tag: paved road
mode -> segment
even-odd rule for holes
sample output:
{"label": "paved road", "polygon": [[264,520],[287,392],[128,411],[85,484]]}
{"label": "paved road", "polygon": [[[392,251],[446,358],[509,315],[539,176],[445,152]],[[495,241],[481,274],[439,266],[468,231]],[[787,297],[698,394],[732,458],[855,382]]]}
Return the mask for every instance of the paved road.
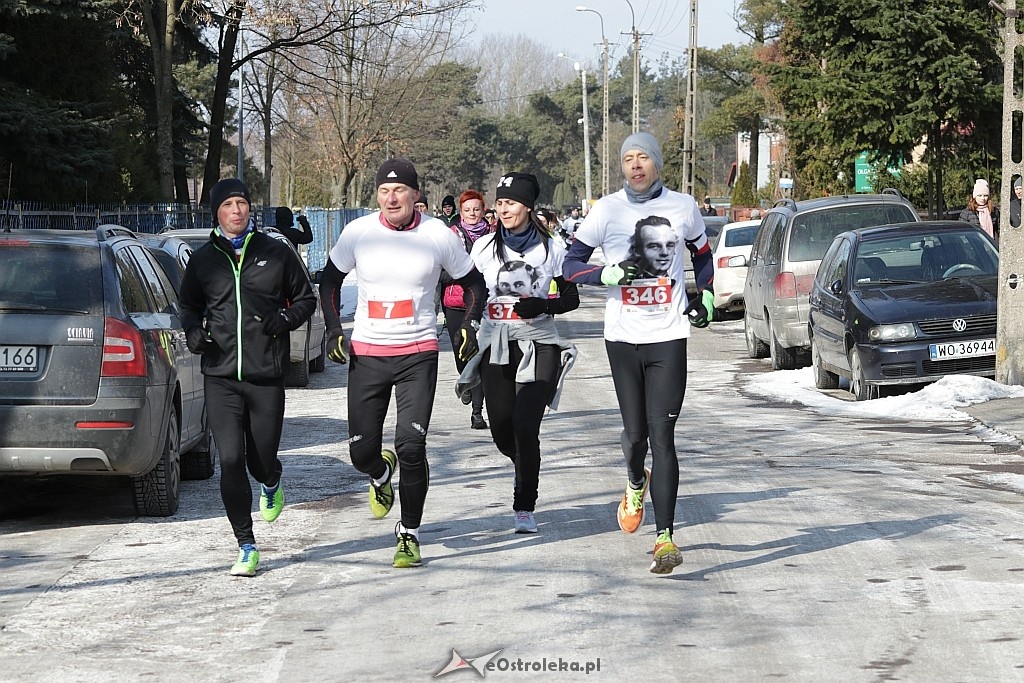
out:
{"label": "paved road", "polygon": [[[625,479],[617,442],[620,425],[601,341],[600,304],[592,287],[583,289],[584,307],[561,322],[582,349],[559,411],[544,419],[539,535],[511,534],[512,470],[484,433],[469,430],[469,412],[450,393],[456,371],[444,353],[430,444],[432,481],[423,530],[424,567],[404,571],[391,568],[395,514],[375,521],[367,509],[365,480],[348,464],[343,406],[345,371],[333,364],[305,390],[289,390],[285,451],[287,510],[273,526],[256,521],[264,563],[255,580],[227,576],[233,544],[214,480],[185,483],[181,512],[169,519],[135,519],[125,493],[60,488],[46,490],[0,524],[0,681],[345,681],[428,680],[450,663],[453,649],[468,660],[497,652],[485,677],[498,680],[801,681],[1024,681],[1024,649],[1020,644],[1024,542],[1019,444],[972,423],[925,423],[832,417],[746,392],[745,377],[770,370],[766,362],[746,359],[741,323],[731,321],[698,333],[691,343],[688,399],[677,432],[683,470],[676,535],[685,563],[667,578],[647,573],[653,541],[653,513],[632,537],[617,530],[614,512]],[[458,669],[441,680],[477,680],[477,672]]]}

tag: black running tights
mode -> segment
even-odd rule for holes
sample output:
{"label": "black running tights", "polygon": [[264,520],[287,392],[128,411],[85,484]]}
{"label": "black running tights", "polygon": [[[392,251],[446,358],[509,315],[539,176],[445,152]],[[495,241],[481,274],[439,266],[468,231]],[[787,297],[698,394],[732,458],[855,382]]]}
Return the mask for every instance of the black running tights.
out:
{"label": "black running tights", "polygon": [[606,341],[606,348],[616,394],[624,426],[621,442],[630,482],[638,486],[643,480],[644,466],[649,444],[652,455],[652,471],[650,489],[657,530],[672,529],[679,482],[679,466],[675,448],[674,431],[685,393],[687,371],[686,352],[686,338],[659,343],[637,344]]}
{"label": "black running tights", "polygon": [[252,521],[252,492],[246,469],[257,482],[274,484],[280,480],[282,465],[278,457],[285,407],[285,391],[283,379],[273,383],[261,384],[207,376],[204,383],[206,405],[209,421],[219,453],[221,470],[220,489],[226,512],[239,546],[248,543],[255,544]]}
{"label": "black running tights", "polygon": [[381,453],[383,446],[383,428],[393,390],[396,398],[397,420],[394,444],[399,463],[399,496],[401,504],[401,522],[407,528],[414,529],[420,526],[429,480],[429,473],[426,455],[426,441],[436,388],[438,365],[438,351],[429,351],[400,356],[384,357],[351,355],[348,377],[348,420],[350,457],[355,468],[373,478],[380,478],[387,471]]}

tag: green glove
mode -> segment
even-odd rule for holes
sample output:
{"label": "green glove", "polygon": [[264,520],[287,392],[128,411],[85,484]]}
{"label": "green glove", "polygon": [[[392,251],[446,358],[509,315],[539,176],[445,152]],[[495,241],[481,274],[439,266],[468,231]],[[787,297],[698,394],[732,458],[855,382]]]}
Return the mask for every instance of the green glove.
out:
{"label": "green glove", "polygon": [[628,285],[637,277],[639,270],[637,265],[634,260],[627,259],[616,265],[608,266],[604,267],[601,272],[601,279],[602,283],[608,286],[623,285]]}
{"label": "green glove", "polygon": [[341,328],[334,328],[328,332],[327,351],[327,357],[334,362],[341,364],[346,364],[348,359],[344,347],[344,336]]}
{"label": "green glove", "polygon": [[701,328],[707,327],[714,317],[714,292],[710,286],[698,292],[698,296],[690,301],[684,312],[689,318],[691,324],[696,327]]}

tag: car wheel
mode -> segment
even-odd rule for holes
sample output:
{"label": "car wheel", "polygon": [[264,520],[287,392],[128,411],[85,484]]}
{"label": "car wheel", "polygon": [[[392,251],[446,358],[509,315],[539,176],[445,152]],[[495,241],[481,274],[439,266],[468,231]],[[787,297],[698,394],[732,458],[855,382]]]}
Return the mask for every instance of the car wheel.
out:
{"label": "car wheel", "polygon": [[839,375],[823,368],[816,341],[812,337],[811,342],[811,358],[816,388],[825,390],[828,389],[837,389],[839,386]]}
{"label": "car wheel", "polygon": [[217,456],[216,447],[211,429],[204,411],[204,433],[200,442],[188,452],[182,455],[181,466],[182,480],[206,480],[214,475]]}
{"label": "car wheel", "polygon": [[180,435],[177,413],[172,408],[168,417],[168,423],[159,461],[148,474],[133,478],[134,502],[136,512],[142,515],[164,517],[172,515],[177,511],[179,505],[181,466],[179,449]]}
{"label": "car wheel", "polygon": [[864,372],[856,349],[851,348],[848,353],[851,372],[850,390],[856,400],[859,401],[870,400],[878,397],[878,387],[867,382],[864,376]]}
{"label": "car wheel", "polygon": [[797,365],[797,349],[793,349],[782,347],[778,340],[770,320],[768,322],[770,338],[770,353],[773,369],[778,370],[786,370],[795,369]]}
{"label": "car wheel", "polygon": [[325,371],[326,362],[326,333],[321,342],[319,355],[310,361],[309,368],[311,373],[319,373]]}
{"label": "car wheel", "polygon": [[764,358],[769,355],[769,351],[765,343],[759,340],[754,334],[749,318],[749,312],[744,311],[744,331],[749,358]]}
{"label": "car wheel", "polygon": [[289,362],[289,365],[285,380],[285,385],[289,387],[306,387],[309,383],[309,352],[307,346],[302,360],[295,362]]}

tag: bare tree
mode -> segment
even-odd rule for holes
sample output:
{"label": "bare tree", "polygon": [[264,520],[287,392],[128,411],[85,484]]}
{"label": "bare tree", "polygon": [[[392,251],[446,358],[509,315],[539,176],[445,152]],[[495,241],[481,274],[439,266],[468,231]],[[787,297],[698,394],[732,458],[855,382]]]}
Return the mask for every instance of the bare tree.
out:
{"label": "bare tree", "polygon": [[485,111],[492,114],[511,114],[517,116],[523,115],[529,107],[529,96],[539,91],[551,91],[558,90],[575,77],[571,61],[559,58],[557,51],[525,34],[519,34],[511,38],[503,35],[488,34],[483,37],[474,49],[466,50],[464,61],[480,66],[480,78],[478,86]]}

